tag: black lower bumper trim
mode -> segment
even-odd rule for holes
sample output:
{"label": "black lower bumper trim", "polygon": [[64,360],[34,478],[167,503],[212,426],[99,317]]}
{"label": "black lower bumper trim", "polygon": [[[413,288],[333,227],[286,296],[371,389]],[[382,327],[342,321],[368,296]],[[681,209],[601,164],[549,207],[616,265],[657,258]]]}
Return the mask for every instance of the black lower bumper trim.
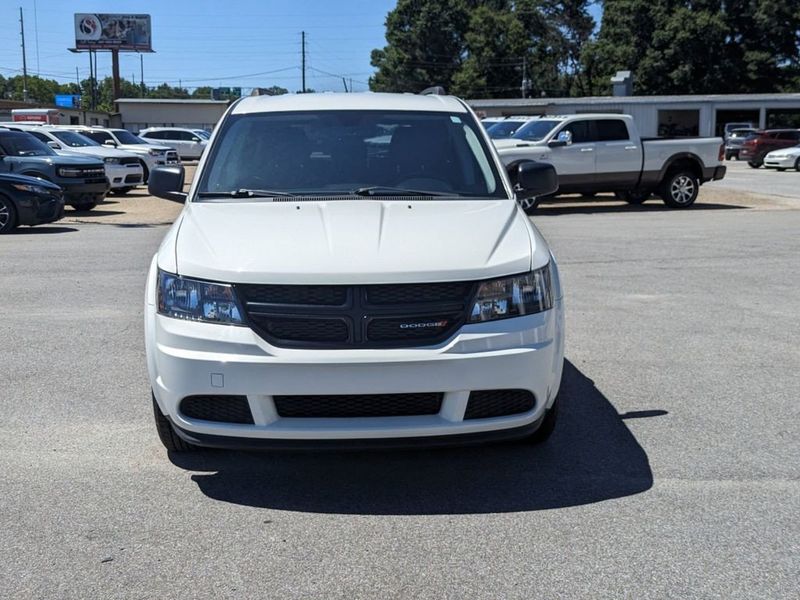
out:
{"label": "black lower bumper trim", "polygon": [[236,450],[364,450],[397,449],[414,449],[474,445],[517,440],[532,435],[540,426],[544,415],[532,423],[519,427],[483,432],[445,435],[391,438],[325,439],[280,439],[250,438],[196,433],[181,428],[173,422],[172,426],[179,437],[191,444],[203,447]]}

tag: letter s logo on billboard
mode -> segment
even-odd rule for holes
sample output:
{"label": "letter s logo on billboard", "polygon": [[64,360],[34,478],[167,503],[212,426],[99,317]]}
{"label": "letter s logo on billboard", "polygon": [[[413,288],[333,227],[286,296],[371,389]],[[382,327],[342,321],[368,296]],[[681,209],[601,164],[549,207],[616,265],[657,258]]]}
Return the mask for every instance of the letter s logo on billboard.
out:
{"label": "letter s logo on billboard", "polygon": [[85,14],[79,16],[78,24],[76,34],[77,39],[91,40],[98,40],[101,36],[101,25],[97,17],[98,16]]}

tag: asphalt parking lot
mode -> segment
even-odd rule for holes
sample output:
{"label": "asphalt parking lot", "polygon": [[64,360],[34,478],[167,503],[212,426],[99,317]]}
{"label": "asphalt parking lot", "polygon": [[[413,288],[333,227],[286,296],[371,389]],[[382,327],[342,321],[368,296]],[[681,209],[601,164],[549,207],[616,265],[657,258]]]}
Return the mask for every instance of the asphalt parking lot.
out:
{"label": "asphalt parking lot", "polygon": [[559,258],[568,308],[567,358],[561,419],[553,438],[541,448],[507,445],[445,451],[358,453],[200,453],[186,457],[168,456],[154,434],[144,357],[141,307],[146,266],[180,206],[136,193],[106,202],[95,214],[70,212],[62,222],[0,237],[0,352],[4,374],[0,405],[0,515],[0,588],[6,598],[309,597],[344,598],[795,598],[800,570],[800,456],[799,422],[800,308],[800,172],[769,173],[733,163],[729,179],[705,187],[699,205],[688,211],[667,210],[656,200],[635,208],[618,202],[565,199],[543,205],[535,219]]}

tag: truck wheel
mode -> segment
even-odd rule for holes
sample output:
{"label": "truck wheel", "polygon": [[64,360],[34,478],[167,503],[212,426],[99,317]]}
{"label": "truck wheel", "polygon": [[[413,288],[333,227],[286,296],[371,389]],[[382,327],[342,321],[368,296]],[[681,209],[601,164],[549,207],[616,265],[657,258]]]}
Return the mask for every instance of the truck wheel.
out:
{"label": "truck wheel", "polygon": [[633,205],[637,205],[642,204],[650,198],[652,194],[650,191],[644,190],[627,190],[619,192],[615,192],[615,195],[618,199],[623,200]]}
{"label": "truck wheel", "polygon": [[800,172],[800,156],[796,161],[794,167],[796,171]]}
{"label": "truck wheel", "polygon": [[198,447],[186,442],[176,434],[171,423],[167,417],[163,415],[151,391],[155,423],[159,439],[167,450],[173,452],[184,452],[196,450]]}
{"label": "truck wheel", "polygon": [[2,195],[0,195],[0,234],[10,233],[16,226],[16,210],[14,205],[9,199]]}
{"label": "truck wheel", "polygon": [[545,415],[538,429],[524,440],[528,443],[536,445],[546,442],[552,434],[555,428],[558,414],[559,399],[557,396],[554,404],[545,413]]}
{"label": "truck wheel", "polygon": [[74,202],[70,203],[74,210],[79,211],[91,211],[97,206],[97,202],[93,201],[87,201],[89,202],[83,201],[85,202]]}
{"label": "truck wheel", "polygon": [[754,168],[756,169],[761,167],[762,163],[757,161],[748,161],[748,165],[752,168]]}
{"label": "truck wheel", "polygon": [[660,195],[667,206],[674,208],[686,208],[692,205],[696,200],[699,190],[699,181],[696,175],[690,171],[676,171],[667,175],[662,184]]}

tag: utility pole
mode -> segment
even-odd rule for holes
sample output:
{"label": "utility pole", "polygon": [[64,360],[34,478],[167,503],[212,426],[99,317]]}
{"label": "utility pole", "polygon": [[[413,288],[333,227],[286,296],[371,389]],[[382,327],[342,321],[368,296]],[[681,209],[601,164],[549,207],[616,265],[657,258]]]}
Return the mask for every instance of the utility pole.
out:
{"label": "utility pole", "polygon": [[302,62],[302,66],[301,68],[302,72],[302,93],[306,93],[306,61],[305,38],[305,31],[301,31],[301,40]]}
{"label": "utility pole", "polygon": [[20,23],[21,41],[23,65],[23,101],[27,103],[28,101],[27,75],[26,54],[23,13],[22,7],[19,8],[20,18]]}
{"label": "utility pole", "polygon": [[532,86],[531,81],[527,75],[527,60],[525,56],[523,56],[522,78],[521,87],[521,98],[527,98]]}
{"label": "utility pole", "polygon": [[[116,48],[111,50],[112,60],[113,95],[113,102],[116,103],[116,100],[121,96],[121,86],[119,68],[119,52]],[[114,109],[116,112],[116,106],[114,103]]]}
{"label": "utility pole", "polygon": [[140,53],[140,78],[141,76],[140,82],[142,98],[146,96],[146,90],[144,82],[143,69],[143,54]]}

